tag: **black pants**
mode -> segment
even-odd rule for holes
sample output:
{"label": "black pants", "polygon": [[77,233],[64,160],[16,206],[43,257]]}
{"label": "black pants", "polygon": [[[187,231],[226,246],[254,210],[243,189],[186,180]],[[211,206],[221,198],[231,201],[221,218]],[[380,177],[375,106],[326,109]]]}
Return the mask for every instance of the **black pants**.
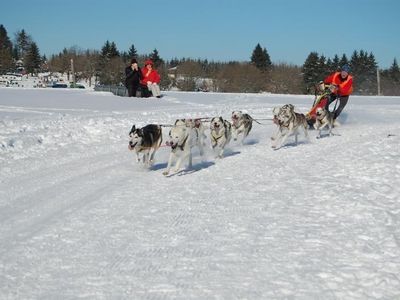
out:
{"label": "black pants", "polygon": [[331,94],[327,103],[326,108],[327,109],[329,109],[329,105],[333,102],[338,98],[339,104],[339,106],[332,111],[335,120],[339,115],[347,104],[349,97],[350,96],[339,96],[335,94]]}
{"label": "black pants", "polygon": [[152,92],[148,89],[147,85],[140,85],[139,89],[140,93],[139,94],[141,95],[137,97],[140,97],[147,98],[152,96]]}
{"label": "black pants", "polygon": [[137,92],[139,88],[139,84],[129,84],[128,86],[127,84],[128,96],[129,97],[135,97],[137,96]]}

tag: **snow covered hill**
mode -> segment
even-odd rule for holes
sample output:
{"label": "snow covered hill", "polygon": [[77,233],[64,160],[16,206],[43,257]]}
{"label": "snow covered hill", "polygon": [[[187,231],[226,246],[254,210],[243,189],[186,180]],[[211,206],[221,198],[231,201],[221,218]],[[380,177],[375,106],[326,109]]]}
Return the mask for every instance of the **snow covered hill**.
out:
{"label": "snow covered hill", "polygon": [[[271,121],[260,121],[263,125],[255,124],[245,145],[231,143],[224,159],[215,160],[209,148],[204,161],[194,152],[194,168],[172,177],[162,176],[170,151],[165,146],[156,155],[156,162],[150,170],[136,163],[132,152],[128,151],[128,133],[132,125],[142,126],[149,123],[170,124],[177,118],[222,116],[228,119],[233,110],[244,110],[257,119],[270,118],[273,107],[292,102],[299,112],[306,112],[312,104],[312,96],[256,94],[229,94],[166,92],[162,99],[121,98],[110,94],[83,90],[19,89],[0,88],[0,299],[393,299],[400,299],[400,97],[352,97],[340,118],[341,126],[334,129],[335,136],[316,140],[316,131],[310,131],[310,141],[301,137],[298,146],[290,139],[286,147],[274,152],[270,146],[270,138],[276,128]],[[163,134],[165,140],[169,131],[166,127]]]}

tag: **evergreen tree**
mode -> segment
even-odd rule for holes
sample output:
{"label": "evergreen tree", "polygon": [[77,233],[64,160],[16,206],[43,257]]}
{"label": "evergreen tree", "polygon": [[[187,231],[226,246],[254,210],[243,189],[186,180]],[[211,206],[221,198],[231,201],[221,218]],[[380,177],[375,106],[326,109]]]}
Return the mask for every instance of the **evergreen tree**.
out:
{"label": "evergreen tree", "polygon": [[119,50],[118,52],[117,47],[115,43],[116,42],[111,42],[110,47],[110,56],[109,56],[110,58],[119,57],[120,55]]}
{"label": "evergreen tree", "polygon": [[251,63],[257,67],[258,68],[262,68],[263,64],[263,53],[261,45],[258,43],[253,51],[252,55],[251,56]]}
{"label": "evergreen tree", "polygon": [[335,71],[333,60],[330,59],[332,58],[328,58],[327,62],[326,63],[326,69],[328,73],[330,73],[334,71]]}
{"label": "evergreen tree", "polygon": [[329,68],[327,65],[326,58],[324,55],[321,55],[319,59],[319,73],[318,77],[322,80],[330,73]]}
{"label": "evergreen tree", "polygon": [[[330,72],[334,72],[340,70],[341,66],[341,62],[338,55],[336,54],[333,59],[332,62],[330,70]],[[346,60],[347,60],[346,56],[345,59]],[[343,65],[346,64],[345,62]]]}
{"label": "evergreen tree", "polygon": [[396,82],[400,82],[400,69],[397,62],[396,58],[395,58],[392,65],[391,66],[388,71],[391,78]]}
{"label": "evergreen tree", "polygon": [[381,73],[381,91],[384,95],[388,95],[399,96],[400,94],[400,71],[396,58],[395,58],[392,64],[389,69],[383,70]]}
{"label": "evergreen tree", "polygon": [[360,52],[354,51],[350,63],[352,70],[355,92],[359,94],[368,95],[373,95],[377,93],[377,84],[376,80],[377,72],[377,64],[374,55],[363,50],[358,51]]}
{"label": "evergreen tree", "polygon": [[37,46],[35,42],[32,42],[25,56],[25,66],[28,73],[37,73],[40,69],[42,61],[41,62],[41,57],[39,52],[39,48]]}
{"label": "evergreen tree", "polygon": [[9,38],[6,30],[3,25],[0,25],[0,74],[8,71],[12,69],[13,68],[12,51],[12,44]]}
{"label": "evergreen tree", "polygon": [[267,51],[265,47],[263,49],[263,55],[265,58],[266,64],[266,68],[267,70],[271,69],[272,63],[270,57],[270,56]]}
{"label": "evergreen tree", "polygon": [[160,65],[164,63],[162,59],[160,57],[157,49],[154,49],[152,53],[150,54],[150,58],[153,62],[154,63],[154,67],[156,68],[160,67]]}
{"label": "evergreen tree", "polygon": [[337,67],[337,70],[340,70],[341,67],[345,65],[348,65],[349,63],[349,61],[346,55],[344,53],[341,58]]}
{"label": "evergreen tree", "polygon": [[24,59],[26,54],[30,48],[32,42],[32,38],[26,33],[24,29],[21,29],[23,30],[17,32],[16,35],[16,41],[15,46],[17,50],[17,55],[19,59]]}
{"label": "evergreen tree", "polygon": [[135,44],[132,44],[128,51],[128,57],[132,59],[133,58],[137,59],[138,54],[136,49],[134,45]]}
{"label": "evergreen tree", "polygon": [[109,60],[115,57],[119,57],[120,55],[117,49],[115,42],[111,42],[111,43],[107,40],[101,50],[101,55],[104,59]]}
{"label": "evergreen tree", "polygon": [[352,73],[354,74],[361,73],[358,71],[362,68],[360,55],[359,54],[357,50],[354,50],[354,51],[350,59],[350,62],[349,62],[352,68]]}
{"label": "evergreen tree", "polygon": [[368,55],[368,56],[366,60],[368,63],[368,71],[370,72],[374,72],[374,76],[375,76],[377,68],[378,67],[377,64],[375,57],[372,52]]}
{"label": "evergreen tree", "polygon": [[98,57],[98,62],[96,66],[96,73],[99,77],[99,81],[103,84],[118,84],[123,81],[125,75],[123,71],[125,66],[124,63],[123,58],[120,57],[120,54],[114,42],[109,43],[108,39],[101,50],[101,54],[99,58]]}
{"label": "evergreen tree", "polygon": [[10,51],[12,51],[12,44],[8,36],[7,32],[5,28],[1,23],[0,25],[0,49],[7,49]]}
{"label": "evergreen tree", "polygon": [[252,55],[251,56],[251,63],[257,68],[262,71],[266,71],[270,69],[272,64],[270,58],[270,57],[265,47],[263,50],[262,48],[259,43],[258,43],[253,51]]}
{"label": "evergreen tree", "polygon": [[318,82],[322,80],[321,75],[321,67],[320,65],[321,61],[319,56],[317,52],[311,52],[308,56],[304,64],[302,69],[303,75],[303,80],[305,84],[307,91],[312,87]]}
{"label": "evergreen tree", "polygon": [[101,56],[104,56],[102,57],[107,58],[109,55],[111,51],[110,48],[111,50],[110,42],[107,40],[101,50]]}

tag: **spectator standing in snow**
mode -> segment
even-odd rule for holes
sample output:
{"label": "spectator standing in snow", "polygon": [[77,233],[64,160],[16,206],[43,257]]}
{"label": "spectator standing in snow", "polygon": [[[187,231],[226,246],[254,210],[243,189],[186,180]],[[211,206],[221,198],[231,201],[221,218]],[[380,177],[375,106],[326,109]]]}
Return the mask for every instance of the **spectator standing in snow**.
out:
{"label": "spectator standing in snow", "polygon": [[128,90],[128,96],[131,97],[136,97],[136,95],[140,85],[140,81],[142,78],[142,74],[141,70],[138,65],[137,60],[133,58],[131,61],[130,65],[125,68],[125,72],[126,76],[125,85]]}
{"label": "spectator standing in snow", "polygon": [[333,112],[334,120],[338,117],[346,105],[348,101],[349,97],[353,90],[353,78],[350,74],[350,68],[348,65],[344,65],[339,72],[334,72],[324,79],[324,83],[331,85],[331,92],[328,103],[326,108],[328,108],[331,103],[338,99],[340,105]]}
{"label": "spectator standing in snow", "polygon": [[159,84],[160,80],[160,76],[158,72],[154,69],[154,65],[151,59],[145,61],[145,65],[142,69],[142,76],[141,82],[142,86],[147,87],[149,91],[151,91],[152,95],[158,98],[161,98],[161,94]]}

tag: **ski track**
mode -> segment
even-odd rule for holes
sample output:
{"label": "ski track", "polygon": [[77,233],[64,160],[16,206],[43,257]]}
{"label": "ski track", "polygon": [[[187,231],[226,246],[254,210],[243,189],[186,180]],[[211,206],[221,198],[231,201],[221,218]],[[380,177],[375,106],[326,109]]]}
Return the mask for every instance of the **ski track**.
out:
{"label": "ski track", "polygon": [[[127,134],[133,122],[141,125],[155,121],[168,123],[191,112],[192,116],[227,115],[238,107],[244,107],[255,116],[266,116],[277,102],[283,104],[292,98],[274,99],[267,103],[260,96],[230,95],[216,103],[197,103],[190,93],[180,97],[173,93],[164,98],[167,103],[148,112],[136,111],[97,114],[86,111],[56,120],[50,117],[36,134],[56,143],[48,148],[25,139],[26,153],[21,154],[18,147],[0,153],[7,168],[0,178],[1,195],[0,264],[0,299],[236,299],[400,299],[400,190],[397,184],[400,180],[399,122],[382,127],[365,124],[346,125],[333,129],[339,135],[315,140],[316,132],[311,131],[309,142],[301,137],[298,146],[289,138],[288,145],[277,151],[270,150],[269,138],[276,128],[270,125],[255,125],[246,145],[231,144],[224,159],[214,160],[209,149],[203,163],[195,151],[193,169],[168,177],[161,175],[169,155],[167,148],[161,148],[156,156],[156,164],[149,170],[135,163],[133,153],[127,152]],[[5,127],[8,138],[22,138],[18,119]],[[88,128],[71,137],[67,133],[83,126]],[[26,131],[31,132],[38,121],[33,121]],[[297,107],[308,107],[301,102]],[[56,126],[53,132],[48,125]],[[67,148],[65,155],[58,154]]]}

